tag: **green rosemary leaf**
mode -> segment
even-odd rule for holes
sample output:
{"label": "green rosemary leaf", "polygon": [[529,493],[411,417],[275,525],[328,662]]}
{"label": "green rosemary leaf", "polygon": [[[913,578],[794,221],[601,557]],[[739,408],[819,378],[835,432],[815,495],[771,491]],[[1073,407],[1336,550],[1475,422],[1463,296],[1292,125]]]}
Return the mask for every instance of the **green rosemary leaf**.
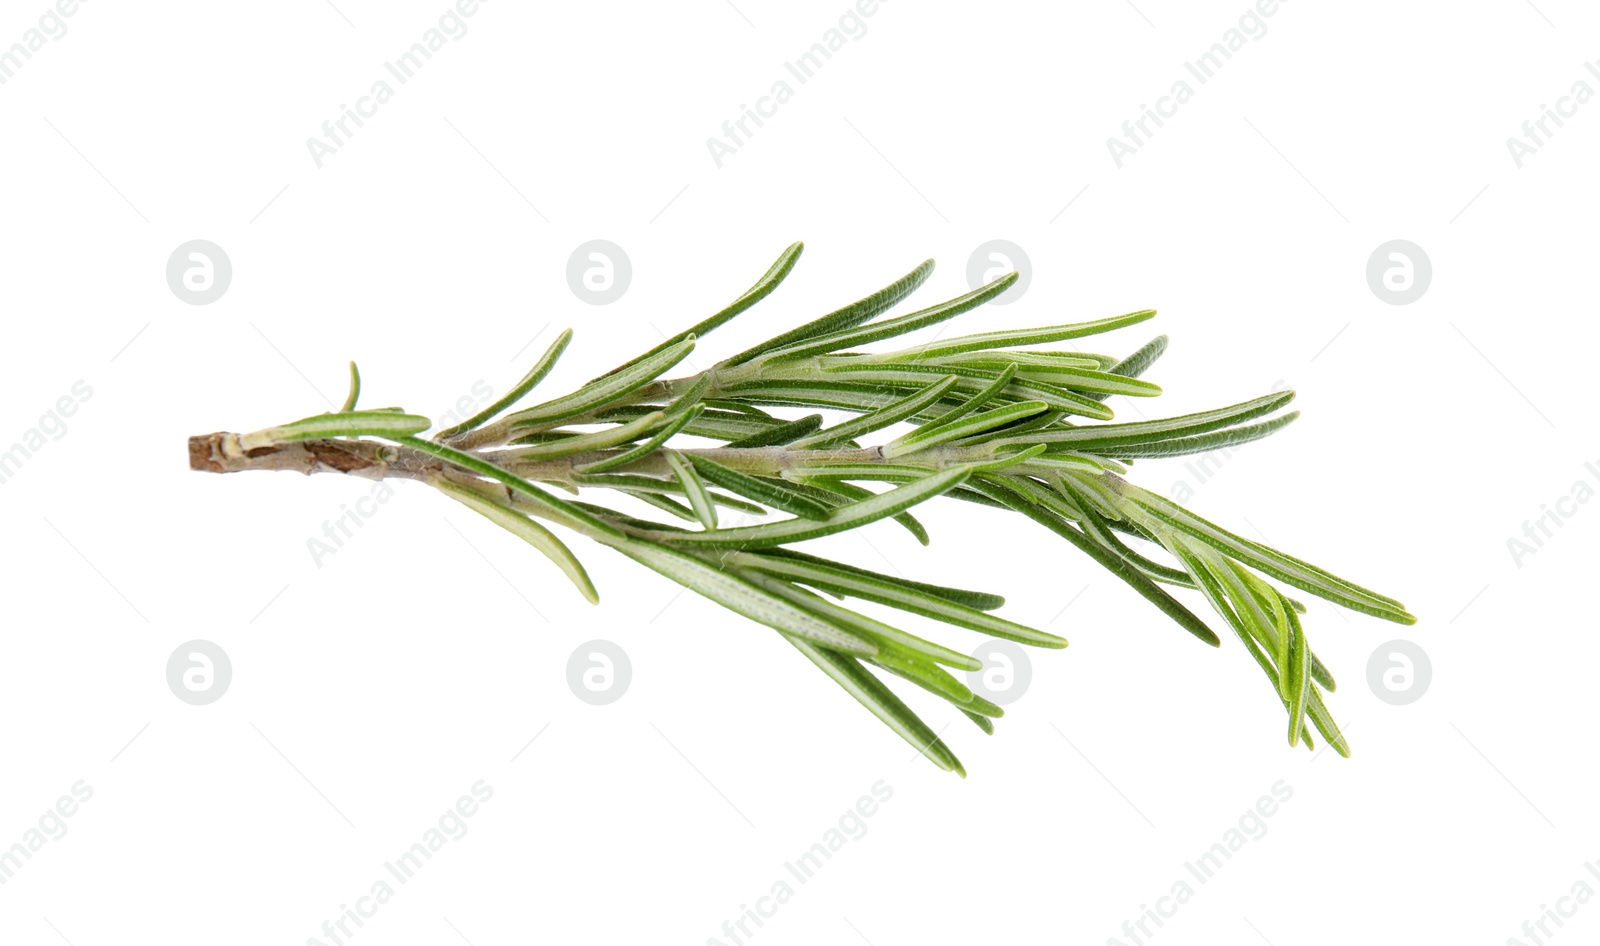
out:
{"label": "green rosemary leaf", "polygon": [[723,570],[695,556],[648,541],[633,539],[613,546],[618,551],[693,591],[745,617],[793,637],[838,651],[864,655],[876,655],[877,647],[869,641],[794,605],[772,594],[741,576]]}
{"label": "green rosemary leaf", "polygon": [[[1115,463],[1104,458],[1095,459],[1077,454],[1061,454],[1041,455],[1028,460],[1027,472],[1031,474],[1050,473],[1085,473],[1095,475],[1100,475],[1113,468],[1108,463]],[[1119,464],[1115,468],[1123,469]]]}
{"label": "green rosemary leaf", "polygon": [[921,655],[934,662],[969,670],[981,669],[982,664],[976,659],[830,602],[789,582],[747,570],[741,570],[740,574],[770,592],[784,598],[799,607],[813,612],[821,619],[845,628],[877,644],[880,654],[891,649]]}
{"label": "green rosemary leaf", "polygon": [[[841,362],[824,370],[831,373],[848,376],[855,383],[902,386],[918,384],[926,377],[954,374],[959,378],[955,390],[962,394],[981,393],[998,372],[985,369],[940,365],[896,363],[880,365]],[[1047,382],[1015,377],[1001,394],[1012,398],[1040,400],[1056,410],[1100,420],[1109,420],[1114,415],[1110,409],[1099,403],[1064,387]],[[762,385],[763,393],[773,394],[774,386]],[[741,392],[751,386],[741,386]]]}
{"label": "green rosemary leaf", "polygon": [[[842,571],[866,580],[900,586],[910,592],[938,597],[950,602],[982,611],[996,610],[1004,605],[1005,597],[998,595],[914,581],[898,576],[890,576],[840,562],[829,560],[792,550],[779,548],[753,553],[766,558],[789,559]],[[975,662],[974,666],[968,669],[979,669]]]}
{"label": "green rosemary leaf", "polygon": [[1167,335],[1159,335],[1143,346],[1131,355],[1112,366],[1109,372],[1132,378],[1141,376],[1165,351],[1168,345]]}
{"label": "green rosemary leaf", "polygon": [[[769,417],[764,418],[741,412],[712,409],[708,400],[699,403],[704,407],[689,424],[681,428],[681,432],[687,435],[728,441],[753,436],[767,431],[785,422]],[[620,422],[645,415],[661,409],[655,406],[629,405],[608,409],[596,415],[598,421]],[[536,434],[510,441],[514,445],[532,441]]]}
{"label": "green rosemary leaf", "polygon": [[573,466],[574,472],[582,474],[597,474],[621,467],[651,454],[663,445],[674,435],[692,423],[704,409],[701,405],[696,405],[668,420],[665,425],[647,440],[618,454],[591,463]]}
{"label": "green rosemary leaf", "polygon": [[625,494],[685,521],[692,522],[700,522],[694,510],[667,497],[651,491],[639,490],[622,490]]}
{"label": "green rosemary leaf", "polygon": [[1273,577],[1313,594],[1374,616],[1405,624],[1415,623],[1416,618],[1405,611],[1402,603],[1363,588],[1269,547],[1250,541],[1218,527],[1170,501],[1140,488],[1125,485],[1125,498],[1163,523],[1188,535]]}
{"label": "green rosemary leaf", "polygon": [[960,712],[975,724],[988,735],[994,735],[994,723],[988,718],[966,709],[962,709]]}
{"label": "green rosemary leaf", "polygon": [[1275,411],[1293,399],[1294,391],[1284,391],[1219,409],[1152,421],[1110,424],[1044,431],[1029,435],[1028,442],[1041,442],[1071,444],[1074,449],[1087,452],[1116,452],[1114,448],[1203,433],[1229,426]]}
{"label": "green rosemary leaf", "polygon": [[1012,365],[1022,368],[1032,366],[1044,368],[1068,367],[1100,370],[1101,362],[1095,358],[1063,353],[1011,350],[977,351],[944,356],[937,359],[937,364],[967,366],[977,368],[999,369]]}
{"label": "green rosemary leaf", "polygon": [[1138,552],[1119,539],[1107,520],[1095,511],[1080,511],[1081,515],[1073,517],[1086,534],[1153,579],[1183,587],[1193,587],[1193,581],[1186,571],[1159,563]]}
{"label": "green rosemary leaf", "polygon": [[[790,483],[795,488],[803,491],[816,490],[810,495],[817,496],[830,494],[854,501],[875,495],[872,491],[854,484],[832,480],[821,480],[814,483]],[[921,545],[928,546],[930,539],[925,527],[910,512],[903,512],[892,517],[894,521],[902,526],[916,538]],[[842,504],[838,502],[832,502],[830,507]]]}
{"label": "green rosemary leaf", "polygon": [[1292,747],[1297,744],[1303,731],[1311,681],[1309,669],[1309,647],[1302,627],[1292,608],[1287,608],[1290,643],[1286,672],[1290,720],[1287,739]]}
{"label": "green rosemary leaf", "polygon": [[1115,496],[1103,489],[1095,489],[1102,481],[1097,477],[1078,477],[1057,474],[1049,477],[1048,482],[1054,487],[1058,494],[1087,515],[1091,512],[1110,522],[1122,518]]}
{"label": "green rosemary leaf", "polygon": [[928,259],[895,282],[858,301],[773,338],[725,360],[718,367],[735,367],[759,356],[805,340],[851,328],[880,314],[920,287],[934,269],[934,260]]}
{"label": "green rosemary leaf", "polygon": [[364,436],[392,437],[410,435],[427,429],[433,424],[427,417],[376,410],[365,410],[314,415],[291,423],[241,435],[239,441],[241,449],[247,451],[272,444],[333,437]]}
{"label": "green rosemary leaf", "polygon": [[1276,679],[1280,697],[1286,698],[1286,681],[1282,673],[1287,663],[1286,656],[1287,641],[1281,638],[1276,625],[1261,607],[1259,600],[1244,578],[1245,571],[1231,560],[1217,555],[1209,549],[1193,549],[1196,558],[1204,562],[1223,589],[1233,611],[1248,632],[1269,656],[1278,672]]}
{"label": "green rosemary leaf", "polygon": [[655,411],[623,424],[617,425],[606,430],[574,436],[543,444],[519,448],[487,456],[494,462],[534,461],[555,459],[607,448],[634,441],[647,434],[665,419],[664,413]]}
{"label": "green rosemary leaf", "polygon": [[662,540],[705,548],[751,549],[768,547],[815,538],[844,531],[891,516],[960,484],[972,471],[965,466],[951,468],[858,502],[837,508],[823,521],[797,518],[774,523],[655,537]]}
{"label": "green rosemary leaf", "polygon": [[1160,395],[1163,391],[1159,386],[1147,381],[1125,378],[1114,373],[1090,369],[1069,367],[1051,368],[1022,368],[1018,375],[1024,380],[1048,383],[1083,393],[1092,399],[1098,400],[1105,396],[1116,395],[1135,397],[1151,397]]}
{"label": "green rosemary leaf", "polygon": [[965,778],[965,771],[960,762],[932,730],[891,691],[855,659],[790,637],[790,642],[818,667],[900,736],[941,769],[955,772]]}
{"label": "green rosemary leaf", "polygon": [[1308,691],[1307,714],[1318,730],[1340,756],[1347,758],[1351,755],[1350,749],[1338,726],[1332,718],[1316,689],[1312,688]]}
{"label": "green rosemary leaf", "polygon": [[350,381],[346,401],[337,413],[348,413],[355,410],[361,387],[361,381],[356,362],[352,360],[349,364]]}
{"label": "green rosemary leaf", "polygon": [[717,518],[714,504],[705,486],[691,464],[677,451],[669,450],[664,452],[665,460],[682,485],[697,518],[706,530],[715,530],[717,526]]}
{"label": "green rosemary leaf", "polygon": [[[892,441],[880,448],[881,455],[887,460],[978,434],[1047,411],[1049,406],[1041,401],[1024,401],[938,425],[931,429],[925,426]],[[1039,453],[1043,453],[1043,446],[1039,445]]]}
{"label": "green rosemary leaf", "polygon": [[1214,632],[1180,602],[1136,569],[1085,535],[1064,518],[1037,504],[1031,503],[1007,486],[989,478],[981,478],[973,481],[973,488],[980,493],[1026,516],[1070,542],[1132,588],[1178,624],[1184,630],[1211,646],[1220,646],[1220,641]]}
{"label": "green rosemary leaf", "polygon": [[526,516],[488,499],[468,488],[441,481],[435,484],[439,490],[525,541],[543,554],[560,568],[590,603],[598,604],[598,595],[582,564],[565,544],[552,533]]}
{"label": "green rosemary leaf", "polygon": [[706,398],[702,401],[709,408],[728,410],[764,419],[772,419],[772,415],[754,406],[735,401],[717,398]]}
{"label": "green rosemary leaf", "polygon": [[653,380],[677,364],[693,350],[696,340],[691,337],[635,361],[624,367],[590,382],[575,392],[507,416],[516,428],[569,418],[597,409]]}
{"label": "green rosemary leaf", "polygon": [[888,482],[905,482],[920,479],[930,472],[926,467],[904,464],[889,464],[867,460],[833,460],[819,458],[802,463],[798,462],[782,472],[784,477],[793,481],[808,482],[824,479],[836,480],[859,479]]}
{"label": "green rosemary leaf", "polygon": [[925,690],[950,702],[959,708],[970,701],[973,694],[967,686],[945,671],[935,665],[880,649],[879,654],[867,660],[871,663],[912,683]]}
{"label": "green rosemary leaf", "polygon": [[519,382],[504,396],[471,418],[436,435],[435,440],[448,441],[483,424],[520,400],[549,374],[571,340],[573,331],[565,328]]}
{"label": "green rosemary leaf", "polygon": [[701,337],[747,310],[775,290],[793,269],[804,249],[803,242],[796,242],[788,247],[759,279],[748,289],[731,303],[710,317],[658,345],[632,360],[592,380],[590,384],[623,371],[661,352],[692,338]]}
{"label": "green rosemary leaf", "polygon": [[[1008,386],[1018,370],[1017,364],[1007,364],[1001,368],[1000,374],[977,393],[958,405],[931,419],[920,430],[931,431],[952,423],[984,406]],[[904,441],[903,437],[894,442]]]}
{"label": "green rosemary leaf", "polygon": [[1097,334],[1143,322],[1156,314],[1155,310],[1149,309],[1109,318],[1086,322],[1037,328],[991,332],[945,339],[884,354],[868,356],[871,361],[925,361],[974,351],[995,349],[1010,345],[1031,345]]}
{"label": "green rosemary leaf", "polygon": [[1300,416],[1298,411],[1291,412],[1260,423],[1216,431],[1203,435],[1149,443],[1129,445],[1108,451],[1118,458],[1164,458],[1202,453],[1263,439],[1295,421]]}
{"label": "green rosemary leaf", "polygon": [[986,285],[940,304],[893,319],[871,323],[852,329],[816,337],[770,353],[766,357],[768,363],[784,362],[889,338],[944,321],[984,304],[1010,287],[1018,278],[1016,273],[1010,273]]}
{"label": "green rosemary leaf", "polygon": [[1211,564],[1175,537],[1163,536],[1162,543],[1189,573],[1212,607],[1234,631],[1237,637],[1271,682],[1275,693],[1279,688],[1279,673],[1258,645],[1254,636],[1244,620],[1235,612],[1225,591],[1222,577]]}
{"label": "green rosemary leaf", "polygon": [[993,719],[1002,718],[1005,714],[1004,709],[978,695],[974,694],[971,700],[965,704],[964,708],[980,715]]}
{"label": "green rosemary leaf", "polygon": [[572,503],[550,494],[532,483],[476,456],[441,444],[421,440],[413,436],[382,434],[395,442],[447,461],[461,468],[495,480],[523,495],[535,505],[545,511],[568,520],[576,527],[585,527],[603,536],[623,538],[622,531]]}
{"label": "green rosemary leaf", "polygon": [[818,588],[881,604],[994,636],[1042,647],[1061,648],[1068,644],[1065,639],[958,604],[942,596],[906,588],[898,583],[866,576],[816,560],[803,560],[786,557],[735,553],[727,558],[737,564]]}
{"label": "green rosemary leaf", "polygon": [[[683,494],[683,486],[676,478],[668,479],[640,474],[611,473],[594,475],[575,474],[574,483],[580,487],[586,486],[624,491],[639,491],[657,493]],[[712,491],[707,491],[713,501],[722,506],[755,515],[765,515],[768,511],[765,507]]]}
{"label": "green rosemary leaf", "polygon": [[1334,692],[1337,688],[1336,681],[1314,652],[1310,652],[1310,673],[1314,681],[1321,687],[1329,692]]}
{"label": "green rosemary leaf", "polygon": [[722,465],[702,456],[690,454],[686,458],[703,478],[730,491],[784,512],[807,518],[820,520],[828,517],[831,507],[809,498],[789,484],[779,480],[765,479],[745,474]]}
{"label": "green rosemary leaf", "polygon": [[937,402],[958,383],[959,379],[952,374],[901,400],[848,421],[791,442],[790,446],[795,449],[819,447],[854,438],[892,425],[915,415]]}
{"label": "green rosemary leaf", "polygon": [[728,396],[749,403],[773,406],[834,409],[860,412],[877,409],[889,405],[920,385],[918,381],[910,380],[895,384],[824,381],[794,381],[780,380],[741,383],[728,392]]}
{"label": "green rosemary leaf", "polygon": [[753,448],[786,444],[819,428],[822,423],[822,415],[812,414],[795,421],[771,427],[764,431],[726,444],[731,448]]}

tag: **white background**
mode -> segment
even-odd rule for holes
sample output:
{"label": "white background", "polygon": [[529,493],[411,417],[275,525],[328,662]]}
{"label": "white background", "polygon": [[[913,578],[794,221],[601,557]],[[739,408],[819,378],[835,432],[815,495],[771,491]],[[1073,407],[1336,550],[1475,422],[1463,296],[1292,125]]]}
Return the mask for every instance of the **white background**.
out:
{"label": "white background", "polygon": [[[319,169],[305,146],[447,10],[446,1],[115,4],[94,0],[0,88],[4,329],[0,449],[18,441],[80,379],[94,393],[0,489],[5,614],[0,651],[0,844],[13,844],[79,779],[94,795],[0,890],[0,941],[15,943],[307,943],[480,778],[495,795],[348,943],[707,942],[879,780],[894,796],[748,943],[1106,942],[1162,895],[1280,779],[1294,796],[1148,943],[1504,943],[1582,880],[1600,891],[1591,744],[1598,504],[1583,505],[1538,553],[1515,562],[1506,541],[1593,475],[1595,169],[1600,104],[1585,105],[1519,170],[1504,142],[1587,74],[1600,16],[1572,0],[1445,4],[1288,3],[1203,87],[1182,68],[1238,23],[1246,2],[888,3],[719,170],[704,144],[847,11],[845,0],[531,5],[494,0]],[[954,323],[962,331],[1097,318],[1154,305],[1159,320],[1096,342],[1120,354],[1165,331],[1174,344],[1150,375],[1171,393],[1122,417],[1204,410],[1292,385],[1303,419],[1226,460],[1203,485],[1178,461],[1140,463],[1135,481],[1163,492],[1187,482],[1195,511],[1404,600],[1422,622],[1405,629],[1315,604],[1307,631],[1342,686],[1329,702],[1355,748],[1352,760],[1288,749],[1276,700],[1235,640],[1208,650],[1066,544],[1016,517],[942,500],[919,512],[935,538],[926,550],[890,523],[816,547],[859,564],[1008,594],[1007,616],[1065,634],[1069,650],[1034,653],[1032,686],[991,737],[918,698],[971,773],[964,781],[928,765],[775,637],[601,549],[578,544],[603,598],[591,608],[537,554],[438,496],[403,482],[344,548],[315,564],[306,543],[371,487],[338,477],[188,472],[188,434],[258,428],[330,408],[352,356],[364,367],[367,402],[441,416],[479,380],[501,394],[562,326],[578,334],[548,391],[579,383],[725,304],[795,238],[809,247],[787,284],[691,357],[704,364],[875,289],[930,255],[941,264],[919,301],[963,293],[968,255],[994,237],[1022,245],[1034,271],[1024,296]],[[567,689],[567,657],[592,638],[615,640],[632,657],[633,686],[617,704],[589,707]],[[577,300],[563,275],[572,248],[595,237],[620,244],[634,265],[629,292],[605,308]],[[196,238],[223,246],[235,270],[227,295],[205,307],[177,300],[163,276],[173,248]],[[201,637],[231,655],[232,688],[209,707],[179,702],[163,676],[174,647]],[[1366,686],[1368,657],[1399,636],[1431,655],[1434,682],[1418,703],[1391,707]],[[1432,258],[1433,285],[1415,304],[1386,305],[1364,277],[1373,248],[1398,237]],[[1119,170],[1105,142],[1182,77],[1195,96]],[[46,0],[5,0],[0,46],[23,39]],[[1575,944],[1600,936],[1600,907],[1583,905],[1554,935]]]}

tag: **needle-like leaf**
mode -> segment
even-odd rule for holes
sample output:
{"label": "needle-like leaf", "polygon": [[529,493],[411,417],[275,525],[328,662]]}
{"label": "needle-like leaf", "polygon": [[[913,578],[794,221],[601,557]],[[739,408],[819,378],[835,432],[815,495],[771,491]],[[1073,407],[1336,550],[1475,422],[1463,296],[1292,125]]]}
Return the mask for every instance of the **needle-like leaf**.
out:
{"label": "needle-like leaf", "polygon": [[551,532],[520,513],[494,502],[471,490],[442,480],[435,485],[444,493],[525,541],[546,556],[562,570],[590,603],[599,604],[598,595],[585,569],[570,549]]}
{"label": "needle-like leaf", "polygon": [[757,281],[730,304],[707,319],[672,337],[632,360],[591,381],[593,383],[621,372],[687,340],[703,336],[747,310],[775,290],[793,269],[804,249],[803,242],[795,242],[789,246]]}
{"label": "needle-like leaf", "polygon": [[966,777],[964,767],[937,735],[891,691],[855,659],[791,637],[790,642],[817,666],[913,747],[940,768]]}
{"label": "needle-like leaf", "polygon": [[520,400],[549,374],[572,339],[574,332],[569,328],[563,330],[525,375],[507,394],[464,422],[439,433],[435,439],[448,441],[468,431],[475,429],[485,422],[493,418]]}
{"label": "needle-like leaf", "polygon": [[928,259],[895,282],[854,303],[744,351],[725,360],[722,367],[734,367],[745,363],[756,357],[802,341],[844,330],[874,318],[920,287],[934,269],[934,260]]}
{"label": "needle-like leaf", "polygon": [[713,530],[717,528],[717,518],[714,504],[709,492],[691,464],[676,451],[669,450],[664,453],[664,458],[681,484],[693,510],[695,515],[706,530]]}

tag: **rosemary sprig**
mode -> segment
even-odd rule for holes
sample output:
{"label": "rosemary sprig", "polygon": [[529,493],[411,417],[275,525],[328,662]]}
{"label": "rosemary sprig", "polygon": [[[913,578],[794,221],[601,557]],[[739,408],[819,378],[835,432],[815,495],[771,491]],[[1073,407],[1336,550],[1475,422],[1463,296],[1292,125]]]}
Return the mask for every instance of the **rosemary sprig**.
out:
{"label": "rosemary sprig", "polygon": [[[904,316],[879,318],[929,278],[930,260],[881,290],[686,377],[664,379],[708,334],[773,292],[795,266],[803,247],[790,246],[756,283],[713,316],[566,394],[513,410],[551,372],[572,337],[566,330],[504,398],[463,423],[422,440],[428,419],[393,409],[357,410],[361,380],[352,363],[350,393],[341,410],[248,434],[219,433],[190,438],[191,467],[216,472],[274,468],[405,478],[426,483],[523,539],[550,559],[592,603],[599,596],[574,552],[541,519],[593,540],[777,633],[936,765],[964,774],[961,763],[939,737],[880,677],[887,672],[948,703],[989,734],[1002,711],[941,668],[978,669],[962,648],[936,643],[835,603],[831,598],[869,601],[961,629],[1047,648],[1065,647],[1064,638],[993,615],[1004,601],[996,595],[917,582],[794,551],[790,545],[893,518],[926,544],[929,536],[908,510],[941,495],[1015,512],[1067,541],[1128,585],[1194,637],[1218,647],[1220,638],[1167,588],[1198,591],[1261,668],[1286,714],[1288,743],[1312,745],[1308,724],[1342,755],[1349,749],[1319,695],[1335,682],[1308,644],[1297,603],[1276,583],[1385,620],[1414,623],[1401,603],[1223,528],[1123,478],[1133,461],[1214,450],[1266,437],[1295,420],[1287,391],[1218,409],[1151,421],[1115,423],[1107,396],[1159,396],[1160,388],[1140,378],[1168,346],[1162,335],[1120,360],[1096,353],[1032,348],[1109,332],[1153,318],[1153,309],[1088,322],[960,336],[889,351],[857,350],[969,312],[1007,289],[1015,275]],[[605,490],[669,513],[688,525],[659,523],[584,497]],[[856,415],[827,427],[818,413],[790,419],[770,408],[822,408]],[[757,525],[722,525],[718,508],[783,516]],[[910,428],[871,447],[860,442],[898,424]],[[578,500],[558,498],[550,485],[578,494]]]}

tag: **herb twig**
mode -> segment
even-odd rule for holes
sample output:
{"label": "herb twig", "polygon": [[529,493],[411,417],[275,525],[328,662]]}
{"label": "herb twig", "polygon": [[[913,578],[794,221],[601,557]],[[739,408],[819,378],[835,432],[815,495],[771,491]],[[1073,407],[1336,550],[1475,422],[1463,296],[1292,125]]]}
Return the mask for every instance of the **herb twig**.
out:
{"label": "herb twig", "polygon": [[[465,422],[423,439],[429,420],[394,409],[356,409],[361,383],[352,363],[350,394],[341,410],[246,434],[218,433],[190,438],[191,467],[214,472],[278,469],[411,479],[432,486],[541,551],[592,602],[599,596],[577,556],[542,520],[606,546],[786,638],[810,661],[937,766],[965,774],[950,748],[884,681],[882,674],[900,678],[953,706],[987,733],[1003,712],[948,672],[978,668],[962,647],[934,642],[834,602],[851,597],[982,634],[1047,648],[1065,647],[1066,639],[995,615],[1000,596],[904,579],[795,551],[791,545],[892,518],[927,544],[929,536],[910,510],[941,495],[1018,513],[1083,551],[1197,639],[1218,647],[1218,636],[1169,589],[1202,597],[1262,670],[1287,718],[1287,741],[1312,747],[1312,729],[1343,755],[1349,748],[1319,695],[1335,683],[1309,645],[1292,590],[1399,624],[1415,622],[1398,601],[1223,528],[1124,478],[1136,460],[1199,453],[1261,439],[1295,420],[1287,391],[1204,412],[1141,422],[1117,422],[1106,398],[1160,395],[1142,376],[1167,348],[1162,335],[1123,359],[1047,346],[1136,325],[1156,315],[1152,309],[1089,322],[964,335],[885,352],[863,348],[956,317],[1005,292],[1014,274],[926,309],[879,319],[927,279],[932,260],[865,298],[687,376],[666,378],[710,332],[773,292],[794,267],[803,248],[797,242],[754,285],[713,316],[570,392],[518,410],[515,406],[550,374],[572,337],[565,331],[506,396]],[[590,499],[595,494],[636,501],[679,520],[669,524]],[[781,409],[840,412],[849,418],[827,425],[820,413],[786,418]],[[757,525],[728,524],[729,511],[777,517]]]}

